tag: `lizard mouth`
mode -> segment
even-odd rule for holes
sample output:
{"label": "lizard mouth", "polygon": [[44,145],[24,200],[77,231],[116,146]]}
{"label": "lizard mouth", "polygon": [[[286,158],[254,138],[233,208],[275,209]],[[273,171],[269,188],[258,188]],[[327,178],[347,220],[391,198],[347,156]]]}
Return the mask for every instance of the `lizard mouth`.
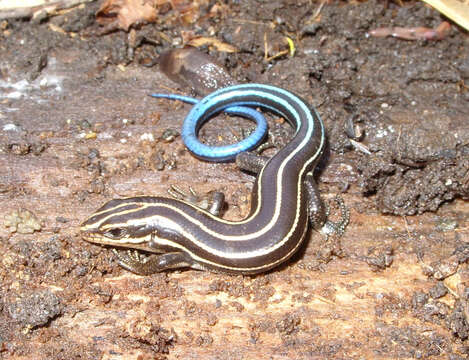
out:
{"label": "lizard mouth", "polygon": [[87,230],[81,230],[81,237],[85,240],[89,242],[96,243],[106,243],[106,238],[99,234],[98,233]]}

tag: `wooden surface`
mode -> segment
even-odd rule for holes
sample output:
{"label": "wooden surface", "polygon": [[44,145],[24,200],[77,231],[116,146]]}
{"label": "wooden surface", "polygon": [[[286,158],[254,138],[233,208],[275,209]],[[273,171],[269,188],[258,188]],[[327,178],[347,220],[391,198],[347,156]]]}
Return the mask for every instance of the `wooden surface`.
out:
{"label": "wooden surface", "polygon": [[[146,126],[139,124],[119,126],[120,119],[98,134],[98,139],[83,139],[72,129],[56,130],[60,136],[48,137],[49,147],[39,155],[4,154],[0,157],[4,190],[0,204],[0,213],[7,214],[22,207],[34,213],[42,225],[41,231],[33,234],[9,234],[7,227],[0,227],[3,289],[8,294],[7,302],[13,304],[39,291],[47,290],[59,297],[63,308],[46,326],[30,330],[26,319],[8,323],[24,336],[8,342],[17,358],[22,358],[20,348],[27,354],[23,358],[39,358],[50,346],[51,357],[58,356],[61,347],[70,356],[101,357],[116,359],[166,356],[171,359],[338,358],[410,358],[421,354],[425,357],[445,358],[448,351],[456,354],[464,352],[464,343],[452,334],[448,322],[467,285],[467,264],[456,264],[451,274],[442,280],[450,292],[439,300],[428,297],[429,290],[439,282],[429,269],[454,265],[452,254],[468,233],[467,204],[460,200],[444,206],[438,213],[409,217],[384,216],[374,211],[373,198],[364,198],[354,186],[343,196],[351,211],[351,222],[343,238],[326,240],[318,233],[310,232],[304,250],[288,264],[268,274],[254,277],[233,276],[189,270],[169,272],[148,277],[137,276],[117,267],[110,250],[86,243],[79,237],[78,224],[107,199],[138,194],[164,194],[169,184],[176,183],[183,188],[192,186],[199,191],[226,189],[229,207],[225,216],[231,219],[245,217],[249,208],[249,191],[253,178],[240,172],[233,164],[211,164],[199,162],[186,152],[180,140],[150,146],[145,142],[119,142],[129,131],[136,136],[147,131]],[[144,151],[153,152],[153,146],[163,146],[166,154],[176,154],[179,166],[174,170],[156,171],[146,164]],[[342,156],[332,156],[321,177],[322,196],[330,199],[337,191],[332,176],[347,162]],[[152,110],[141,118],[153,119],[155,112],[162,113],[157,133],[182,117],[185,109],[180,109],[170,116],[162,110],[173,105],[152,103]],[[96,171],[87,157],[88,149],[99,149],[104,184],[104,194],[96,194]],[[446,219],[456,220],[457,228],[442,232],[439,224]],[[58,246],[56,257],[51,255],[51,242]],[[422,303],[416,300],[423,293],[428,298]],[[141,153],[144,158],[142,169],[137,162]],[[21,342],[26,338],[32,341],[26,346]]]}

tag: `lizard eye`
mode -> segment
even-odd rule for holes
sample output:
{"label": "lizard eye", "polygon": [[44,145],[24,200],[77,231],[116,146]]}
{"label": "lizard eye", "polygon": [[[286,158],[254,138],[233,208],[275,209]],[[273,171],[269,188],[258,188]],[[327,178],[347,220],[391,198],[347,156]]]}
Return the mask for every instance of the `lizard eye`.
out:
{"label": "lizard eye", "polygon": [[105,235],[113,239],[118,239],[122,238],[125,234],[125,230],[121,228],[115,228],[106,232]]}

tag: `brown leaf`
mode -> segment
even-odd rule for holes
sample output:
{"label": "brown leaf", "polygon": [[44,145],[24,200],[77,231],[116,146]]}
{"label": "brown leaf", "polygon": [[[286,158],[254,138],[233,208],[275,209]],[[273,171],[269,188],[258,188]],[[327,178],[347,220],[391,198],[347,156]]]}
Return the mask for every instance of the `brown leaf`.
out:
{"label": "brown leaf", "polygon": [[234,52],[238,52],[238,49],[234,46],[227,43],[225,43],[215,38],[209,37],[198,37],[190,40],[187,45],[189,45],[195,47],[199,47],[203,46],[208,45],[214,46],[217,50],[217,51],[224,52],[232,53]]}
{"label": "brown leaf", "polygon": [[126,31],[133,25],[138,25],[144,23],[154,22],[158,14],[158,7],[167,2],[167,0],[106,0],[96,14],[97,20],[100,24],[122,29]]}

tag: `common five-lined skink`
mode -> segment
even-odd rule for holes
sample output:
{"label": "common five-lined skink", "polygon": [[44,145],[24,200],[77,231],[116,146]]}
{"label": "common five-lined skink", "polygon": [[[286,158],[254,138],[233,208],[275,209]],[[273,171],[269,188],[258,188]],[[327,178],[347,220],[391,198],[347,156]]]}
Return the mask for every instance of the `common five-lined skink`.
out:
{"label": "common five-lined skink", "polygon": [[222,89],[207,96],[194,106],[192,112],[199,114],[201,123],[214,113],[233,106],[247,106],[264,108],[281,116],[295,127],[296,133],[290,142],[268,161],[252,161],[248,153],[238,154],[237,163],[259,173],[253,186],[251,212],[246,219],[239,221],[224,220],[188,202],[169,198],[144,196],[110,200],[82,224],[81,229],[84,239],[94,243],[131,248],[157,253],[142,260],[137,256],[119,256],[120,264],[127,269],[140,274],[148,274],[172,268],[188,267],[235,273],[250,274],[266,271],[286,261],[297,251],[305,237],[310,222],[314,228],[327,230],[332,228],[341,233],[348,222],[348,216],[344,207],[342,223],[334,224],[326,220],[326,212],[311,174],[323,151],[325,143],[324,126],[317,112],[302,99],[288,91],[273,86],[258,84],[243,84]]}

